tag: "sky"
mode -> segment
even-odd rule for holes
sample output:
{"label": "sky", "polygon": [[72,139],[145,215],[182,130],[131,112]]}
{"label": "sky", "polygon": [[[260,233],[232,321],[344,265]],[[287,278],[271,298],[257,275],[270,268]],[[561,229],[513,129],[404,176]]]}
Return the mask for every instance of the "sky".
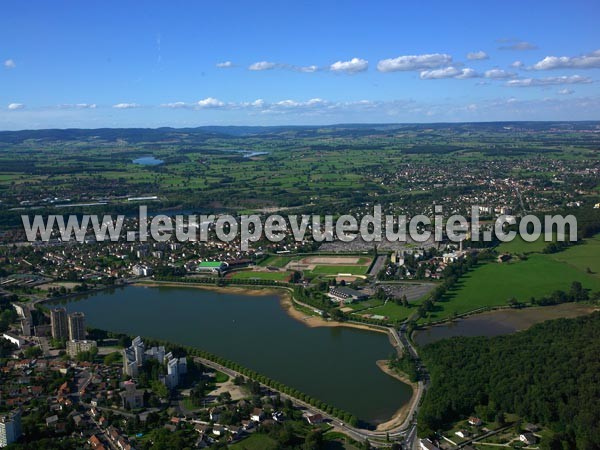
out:
{"label": "sky", "polygon": [[142,127],[189,127],[207,125],[315,125],[341,123],[391,123],[523,120],[600,120],[600,3],[596,1],[431,1],[427,2],[387,1],[226,1],[41,1],[3,0],[0,5],[0,130],[55,128]]}

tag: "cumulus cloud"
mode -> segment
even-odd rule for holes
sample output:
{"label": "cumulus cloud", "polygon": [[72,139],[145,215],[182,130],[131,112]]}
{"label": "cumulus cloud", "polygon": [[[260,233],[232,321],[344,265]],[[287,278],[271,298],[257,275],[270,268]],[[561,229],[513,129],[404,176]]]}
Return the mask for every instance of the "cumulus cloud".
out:
{"label": "cumulus cloud", "polygon": [[233,68],[234,66],[233,62],[229,61],[226,61],[218,63],[216,65],[217,68]]}
{"label": "cumulus cloud", "polygon": [[516,74],[509,72],[506,71],[502,69],[490,69],[492,70],[487,70],[484,74],[485,78],[496,79],[501,79],[512,78],[516,76]]}
{"label": "cumulus cloud", "polygon": [[211,97],[207,97],[207,98],[201,100],[197,102],[198,107],[202,109],[219,108],[225,106],[225,103],[215,98]]}
{"label": "cumulus cloud", "polygon": [[487,53],[481,50],[476,52],[471,52],[467,54],[467,59],[470,60],[482,60],[489,59],[489,57]]}
{"label": "cumulus cloud", "polygon": [[516,60],[510,65],[512,68],[519,69],[523,68],[525,65],[522,61],[518,60]]}
{"label": "cumulus cloud", "polygon": [[421,71],[420,78],[424,80],[431,79],[438,79],[455,78],[460,79],[475,78],[480,76],[474,69],[468,68],[458,68],[451,66],[439,69]]}
{"label": "cumulus cloud", "polygon": [[11,103],[8,105],[8,109],[12,111],[17,110],[24,109],[25,107],[25,105],[20,103]]}
{"label": "cumulus cloud", "polygon": [[532,87],[567,84],[586,84],[594,82],[591,78],[578,75],[574,75],[572,76],[549,77],[541,78],[526,78],[507,81],[506,85],[510,87]]}
{"label": "cumulus cloud", "polygon": [[251,64],[248,68],[249,70],[256,71],[261,71],[274,69],[277,65],[276,63],[265,61],[261,61]]}
{"label": "cumulus cloud", "polygon": [[526,41],[510,40],[505,40],[505,42],[512,42],[512,43],[505,45],[499,47],[499,50],[505,50],[520,51],[533,50],[538,48],[536,45]]}
{"label": "cumulus cloud", "polygon": [[118,109],[130,109],[139,108],[140,106],[139,104],[135,103],[119,103],[114,105],[113,104],[113,108]]}
{"label": "cumulus cloud", "polygon": [[330,65],[329,69],[334,72],[357,73],[365,71],[368,69],[368,61],[363,59],[357,58],[355,57],[350,60],[346,61],[338,61]]}
{"label": "cumulus cloud", "polygon": [[585,69],[600,68],[600,50],[597,50],[581,56],[571,57],[564,56],[560,57],[552,56],[547,56],[543,59],[532,66],[532,69],[537,70],[569,69]]}
{"label": "cumulus cloud", "polygon": [[14,60],[12,59],[8,59],[4,61],[4,67],[8,69],[12,69],[16,68],[16,64]]}
{"label": "cumulus cloud", "polygon": [[96,109],[97,105],[95,104],[82,103],[79,103],[75,104],[63,104],[59,105],[60,110],[61,109]]}
{"label": "cumulus cloud", "polygon": [[435,69],[450,65],[452,61],[452,57],[447,54],[442,54],[436,53],[434,54],[410,55],[399,56],[395,58],[380,60],[377,66],[377,70],[381,72],[411,71]]}

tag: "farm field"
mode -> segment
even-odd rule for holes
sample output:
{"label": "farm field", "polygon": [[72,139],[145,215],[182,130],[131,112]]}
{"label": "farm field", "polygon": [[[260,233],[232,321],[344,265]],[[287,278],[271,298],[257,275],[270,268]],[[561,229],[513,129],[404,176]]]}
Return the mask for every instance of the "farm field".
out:
{"label": "farm field", "polygon": [[548,243],[544,241],[543,236],[541,236],[537,241],[531,242],[524,241],[520,235],[517,235],[517,237],[511,241],[502,243],[497,247],[497,251],[501,253],[522,254],[537,253],[541,252]]}
{"label": "farm field", "polygon": [[556,260],[564,263],[581,271],[583,271],[589,274],[588,269],[592,272],[590,275],[600,279],[600,235],[597,235],[592,238],[587,239],[581,244],[568,248],[562,252],[551,255],[552,258]]}
{"label": "farm field", "polygon": [[566,263],[571,257],[565,258],[565,262],[559,261],[553,255],[531,254],[527,260],[501,264],[494,262],[481,264],[460,279],[455,288],[448,293],[444,301],[436,303],[435,310],[420,322],[426,322],[444,319],[450,317],[454,314],[460,314],[483,307],[506,306],[509,299],[513,297],[522,302],[528,302],[531,297],[539,297],[550,294],[556,290],[568,291],[572,282],[577,281],[581,282],[583,287],[595,291],[600,290],[600,279],[588,274]]}

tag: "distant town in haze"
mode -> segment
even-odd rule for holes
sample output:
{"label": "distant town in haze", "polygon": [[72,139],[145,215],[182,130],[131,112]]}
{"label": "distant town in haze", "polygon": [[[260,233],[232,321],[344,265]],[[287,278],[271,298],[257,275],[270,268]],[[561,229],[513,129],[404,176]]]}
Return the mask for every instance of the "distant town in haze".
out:
{"label": "distant town in haze", "polygon": [[224,2],[217,4],[106,3],[85,5],[33,1],[34,5],[2,4],[0,84],[0,447],[10,449],[174,450],[183,449],[282,450],[487,450],[491,449],[600,450],[600,338],[600,62],[598,8],[593,2],[530,4],[451,4],[339,3]]}

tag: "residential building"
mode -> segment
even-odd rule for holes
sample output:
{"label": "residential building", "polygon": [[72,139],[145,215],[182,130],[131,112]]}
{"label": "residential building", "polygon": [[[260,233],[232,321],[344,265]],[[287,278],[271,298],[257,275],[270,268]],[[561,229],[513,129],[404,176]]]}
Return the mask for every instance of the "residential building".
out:
{"label": "residential building", "polygon": [[74,312],[68,316],[68,324],[69,340],[85,340],[85,317],[84,313],[80,312]]}
{"label": "residential building", "polygon": [[164,363],[166,351],[164,346],[159,346],[157,347],[152,347],[145,352],[145,356],[148,358],[155,359],[159,361],[162,365]]}
{"label": "residential building", "polygon": [[138,265],[140,264],[133,266],[132,271],[133,275],[140,276],[151,276],[153,273],[153,269],[150,267],[143,265]]}
{"label": "residential building", "polygon": [[5,447],[19,439],[22,433],[21,426],[21,414],[20,410],[16,410],[8,414],[0,417],[0,447]]}
{"label": "residential building", "polygon": [[51,327],[51,334],[54,339],[68,339],[68,334],[67,313],[65,308],[56,308],[50,311]]}
{"label": "residential building", "polygon": [[175,388],[180,382],[183,375],[187,373],[187,361],[185,357],[179,358],[175,358],[170,351],[165,357],[167,364],[167,374],[165,378],[165,383],[168,388],[171,389]]}
{"label": "residential building", "polygon": [[419,441],[420,449],[423,450],[439,450],[439,447],[434,444],[431,440],[427,439],[422,439]]}
{"label": "residential building", "polygon": [[144,403],[144,389],[137,389],[135,382],[131,381],[126,381],[122,384],[125,390],[119,394],[122,400],[123,407],[133,409],[142,408]]}
{"label": "residential building", "polygon": [[524,433],[520,434],[519,439],[519,440],[527,445],[532,445],[536,443],[537,439],[535,435],[529,432]]}
{"label": "residential building", "polygon": [[66,344],[66,350],[68,355],[73,358],[77,356],[78,353],[93,351],[91,350],[97,348],[97,344],[96,341],[90,340],[69,340]]}
{"label": "residential building", "polygon": [[323,422],[324,420],[323,416],[320,414],[313,414],[315,415],[310,415],[306,417],[307,422],[311,425],[319,424]]}
{"label": "residential building", "polygon": [[482,421],[480,418],[475,417],[471,416],[468,420],[468,423],[473,426],[481,426],[483,422]]}

